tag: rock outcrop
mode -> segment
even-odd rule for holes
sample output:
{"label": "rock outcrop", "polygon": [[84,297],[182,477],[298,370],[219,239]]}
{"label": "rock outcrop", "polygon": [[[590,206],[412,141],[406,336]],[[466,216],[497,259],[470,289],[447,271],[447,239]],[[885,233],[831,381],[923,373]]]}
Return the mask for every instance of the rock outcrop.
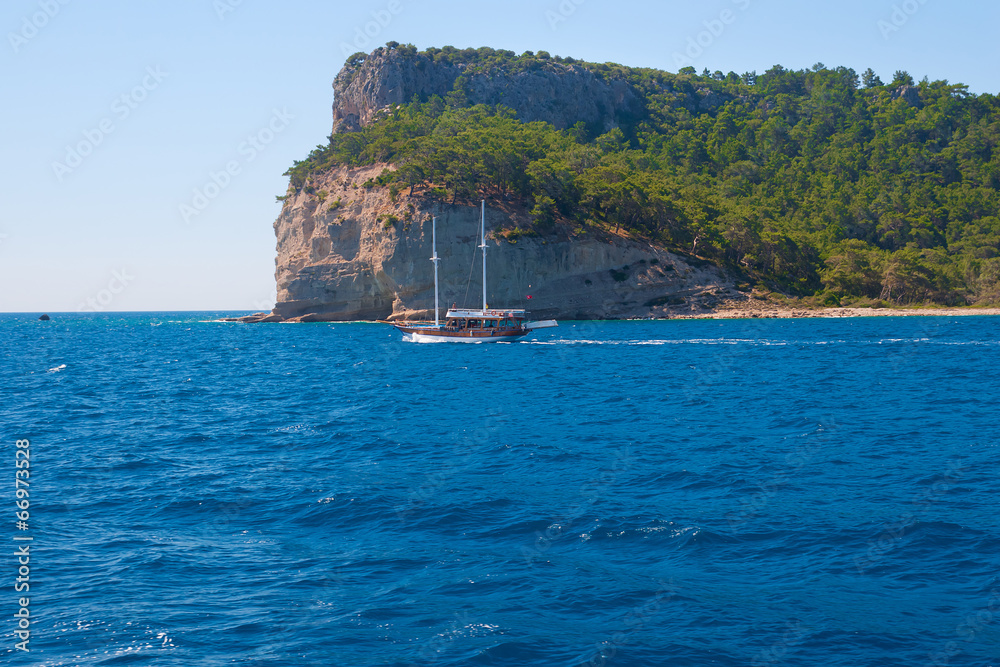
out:
{"label": "rock outcrop", "polygon": [[901,99],[906,102],[909,106],[917,108],[923,108],[923,102],[920,96],[920,91],[918,87],[904,84],[898,87],[891,92],[891,98],[894,100]]}
{"label": "rock outcrop", "polygon": [[455,89],[458,77],[465,77],[458,87],[469,104],[503,105],[512,108],[522,122],[546,121],[561,129],[583,122],[592,128],[605,132],[643,113],[643,103],[630,84],[623,80],[602,78],[582,65],[561,63],[549,60],[536,60],[530,68],[514,71],[472,71],[465,63],[435,62],[429,55],[396,49],[381,48],[368,55],[361,64],[347,64],[334,80],[333,133],[352,131],[371,122],[380,111],[417,99],[425,100],[435,95],[444,98]]}
{"label": "rock outcrop", "polygon": [[[366,188],[361,184],[380,173],[386,164],[356,169],[340,168],[315,177],[313,195],[303,190],[290,196],[274,226],[277,238],[277,304],[271,315],[254,317],[254,321],[342,321],[433,317],[433,267],[431,261],[431,217],[436,215],[441,309],[453,305],[479,307],[482,296],[480,253],[478,247],[479,207],[448,204],[420,194],[411,197],[402,191],[393,203],[387,188]],[[725,298],[739,297],[730,282],[710,263],[674,254],[644,243],[609,234],[579,233],[560,227],[551,235],[504,238],[505,232],[528,223],[526,212],[504,202],[486,202],[488,304],[528,308],[536,318],[587,319],[661,317],[709,309]]]}

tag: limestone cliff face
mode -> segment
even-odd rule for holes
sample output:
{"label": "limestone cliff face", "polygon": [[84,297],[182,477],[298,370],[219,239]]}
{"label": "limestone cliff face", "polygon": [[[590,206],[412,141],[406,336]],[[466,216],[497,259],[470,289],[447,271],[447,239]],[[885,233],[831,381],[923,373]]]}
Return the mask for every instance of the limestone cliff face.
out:
{"label": "limestone cliff face", "polygon": [[604,80],[583,66],[538,60],[531,69],[513,72],[472,73],[465,64],[435,63],[428,55],[404,53],[396,49],[380,48],[368,56],[361,65],[346,65],[334,80],[333,133],[351,131],[369,123],[383,109],[410,102],[415,96],[423,100],[433,95],[444,97],[452,91],[458,78],[465,75],[464,92],[470,104],[504,105],[513,109],[522,122],[546,121],[561,129],[582,121],[605,132],[617,126],[623,118],[642,114],[642,102],[628,82],[613,79]]}
{"label": "limestone cliff face", "polygon": [[[481,256],[478,247],[479,207],[466,205],[453,206],[425,196],[408,197],[405,190],[392,203],[387,188],[365,188],[361,184],[380,173],[386,165],[355,169],[338,168],[314,179],[314,195],[303,190],[289,198],[274,226],[277,238],[277,303],[270,320],[337,321],[433,317],[433,266],[431,262],[431,217],[436,215],[441,311],[452,305],[479,307],[482,299]],[[728,280],[712,265],[694,266],[680,256],[628,239],[558,230],[549,237],[520,237],[513,242],[497,237],[497,233],[528,222],[526,214],[504,202],[486,202],[487,255],[487,303],[492,307],[528,308],[536,318],[593,319],[666,316],[697,311],[737,294]],[[327,191],[322,202],[318,192]]]}
{"label": "limestone cliff face", "polygon": [[[499,68],[485,72],[472,70],[462,63],[435,62],[429,55],[382,47],[375,50],[360,64],[346,64],[334,80],[333,133],[353,131],[371,122],[381,112],[399,104],[409,103],[415,96],[422,101],[434,95],[444,98],[453,91],[459,77],[465,77],[461,88],[469,104],[503,105],[513,109],[522,122],[545,121],[562,130],[582,121],[593,130],[603,132],[645,116],[644,101],[630,83],[603,72],[597,73],[581,64],[538,59],[529,68],[515,71]],[[709,110],[730,101],[731,97],[702,88],[692,91],[667,86],[661,91],[671,96],[677,106],[686,108],[693,113]]]}

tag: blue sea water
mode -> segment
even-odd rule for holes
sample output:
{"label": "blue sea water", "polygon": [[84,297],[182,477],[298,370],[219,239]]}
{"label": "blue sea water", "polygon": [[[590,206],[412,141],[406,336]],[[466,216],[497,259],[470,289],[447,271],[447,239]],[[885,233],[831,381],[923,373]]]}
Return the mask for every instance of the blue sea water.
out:
{"label": "blue sea water", "polygon": [[[826,665],[1000,665],[1000,522],[998,518],[1000,317],[625,322],[567,322],[511,344],[428,345],[403,342],[392,328],[373,323],[254,325],[211,322],[219,313],[55,314],[49,323],[23,315],[0,315],[3,536],[0,605],[3,662],[14,665]],[[16,558],[14,536],[31,535],[30,654],[14,650]],[[30,530],[15,530],[15,439],[31,441]]]}

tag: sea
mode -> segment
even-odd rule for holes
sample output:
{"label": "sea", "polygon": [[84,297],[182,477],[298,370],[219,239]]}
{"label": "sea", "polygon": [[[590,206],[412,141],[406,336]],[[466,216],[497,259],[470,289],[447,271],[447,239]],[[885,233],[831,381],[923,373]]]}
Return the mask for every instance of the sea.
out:
{"label": "sea", "polygon": [[1000,379],[1000,318],[989,316],[565,322],[518,342],[470,345],[411,343],[389,326],[371,323],[249,324],[213,321],[230,313],[154,312],[0,316],[3,556],[0,560],[0,662],[12,665],[285,666],[289,665],[844,666],[1000,666]]}

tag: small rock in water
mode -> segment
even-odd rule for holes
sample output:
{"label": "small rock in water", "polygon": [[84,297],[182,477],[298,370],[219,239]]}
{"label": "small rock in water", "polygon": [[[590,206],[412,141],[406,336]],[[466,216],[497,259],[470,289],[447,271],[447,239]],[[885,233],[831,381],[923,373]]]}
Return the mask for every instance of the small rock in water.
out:
{"label": "small rock in water", "polygon": [[50,319],[50,317],[46,314],[42,314],[39,318],[39,320],[44,321],[49,321]]}

